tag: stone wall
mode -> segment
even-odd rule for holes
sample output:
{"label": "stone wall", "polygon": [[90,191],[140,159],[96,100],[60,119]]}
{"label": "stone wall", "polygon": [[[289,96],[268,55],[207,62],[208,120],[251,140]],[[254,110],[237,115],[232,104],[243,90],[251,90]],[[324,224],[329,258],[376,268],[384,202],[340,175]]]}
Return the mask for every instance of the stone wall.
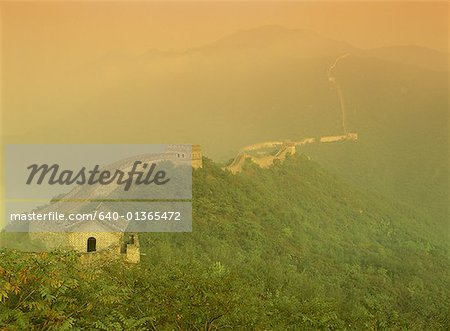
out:
{"label": "stone wall", "polygon": [[92,252],[88,253],[86,252],[80,253],[80,262],[85,264],[102,262],[103,263],[107,263],[110,261],[116,260],[121,258],[121,255],[117,253],[120,252],[120,246],[116,245],[114,245],[100,251]]}
{"label": "stone wall", "polygon": [[276,155],[272,155],[256,156],[248,154],[241,154],[228,166],[222,169],[227,170],[234,174],[241,172],[246,159],[249,159],[260,167],[263,168],[268,168],[273,165],[275,160],[284,161],[287,156],[295,154],[296,150],[295,143],[288,143],[284,143],[280,150],[278,151]]}
{"label": "stone wall", "polygon": [[[42,232],[38,233],[29,233],[30,240],[36,240],[42,243],[46,250],[61,249],[73,249],[80,254],[80,259],[82,263],[91,263],[101,261],[105,261],[116,259],[120,259],[123,261],[136,264],[140,262],[140,248],[139,239],[137,234],[132,234],[126,242],[124,240],[124,234],[120,232],[78,232],[56,233],[47,233]],[[91,252],[87,252],[88,242],[88,238],[95,238],[96,246],[96,250]]]}
{"label": "stone wall", "polygon": [[31,242],[35,242],[37,244],[41,243],[45,250],[51,250],[61,248],[61,249],[68,248],[66,233],[46,232],[29,232],[29,238]]}
{"label": "stone wall", "polygon": [[120,254],[120,249],[120,245],[123,240],[123,234],[119,232],[81,232],[83,233],[76,232],[71,233],[67,233],[68,246],[78,252],[87,252],[87,243],[89,238],[91,237],[95,238],[96,242],[96,251],[104,250],[112,246],[116,246],[119,247],[117,250],[117,254]]}
{"label": "stone wall", "polygon": [[199,145],[193,145],[192,148],[192,167],[195,168],[193,169],[202,168],[202,153],[201,146]]}
{"label": "stone wall", "polygon": [[[283,142],[279,150],[275,156],[270,155],[256,156],[246,153],[249,151],[258,151],[256,150],[261,149],[280,146],[281,142],[277,141],[261,143],[248,146],[242,149],[240,153],[235,158],[231,164],[222,169],[227,170],[234,174],[238,173],[242,171],[242,167],[246,160],[249,159],[260,167],[263,168],[269,168],[274,162],[276,160],[284,161],[287,155],[292,155],[296,153],[296,146],[302,146],[308,144],[312,144],[316,142],[316,138],[306,138],[299,141],[291,141]],[[354,141],[358,140],[358,133],[347,133],[342,135],[328,136],[324,136],[318,139],[322,143],[326,143],[342,141]]]}
{"label": "stone wall", "polygon": [[139,263],[140,261],[140,247],[139,240],[138,236],[136,234],[132,235],[133,240],[126,244],[126,250],[125,261],[129,263]]}
{"label": "stone wall", "polygon": [[357,140],[358,138],[358,137],[357,133],[348,133],[343,135],[329,136],[325,136],[320,138],[320,142],[324,143],[331,142],[335,142],[347,140]]}
{"label": "stone wall", "polygon": [[[172,156],[175,161],[180,162],[191,162],[193,168],[202,168],[202,151],[200,145],[192,145],[192,149],[187,145],[182,145],[172,144],[167,146],[165,153],[168,156]],[[189,156],[189,152],[191,153]]]}

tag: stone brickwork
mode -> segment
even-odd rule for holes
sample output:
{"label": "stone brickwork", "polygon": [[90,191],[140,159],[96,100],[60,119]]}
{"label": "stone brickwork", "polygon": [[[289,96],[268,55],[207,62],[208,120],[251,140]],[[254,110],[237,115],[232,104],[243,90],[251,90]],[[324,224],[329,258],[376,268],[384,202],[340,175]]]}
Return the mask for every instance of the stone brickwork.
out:
{"label": "stone brickwork", "polygon": [[192,167],[195,168],[193,169],[202,168],[202,153],[201,146],[199,145],[193,145],[192,148]]}
{"label": "stone brickwork", "polygon": [[320,142],[324,143],[331,142],[335,142],[349,140],[357,140],[358,138],[358,137],[357,133],[348,133],[343,135],[329,136],[325,136],[320,138]]}
{"label": "stone brickwork", "polygon": [[[191,162],[192,166],[194,169],[198,168],[202,168],[202,151],[200,145],[192,145],[192,148],[190,148],[186,145],[181,145],[173,144],[168,146],[165,152],[167,156],[172,156],[171,160],[172,159],[178,162]],[[189,152],[191,153],[189,156]]]}
{"label": "stone brickwork", "polygon": [[108,248],[112,246],[118,246],[117,253],[118,254],[120,253],[120,244],[123,239],[123,234],[118,232],[73,232],[71,233],[67,233],[68,245],[73,249],[78,252],[82,253],[87,252],[88,238],[95,238],[95,251],[100,251]]}
{"label": "stone brickwork", "polygon": [[[296,153],[296,146],[302,146],[308,144],[312,144],[316,142],[316,138],[306,138],[299,141],[285,141],[287,142],[274,141],[255,144],[243,148],[235,158],[230,165],[228,165],[222,169],[227,170],[234,174],[241,172],[244,164],[247,159],[249,159],[260,167],[265,168],[271,167],[276,159],[282,162],[286,159],[287,155],[292,155]],[[332,136],[324,136],[317,139],[322,143],[327,143],[343,141],[358,141],[358,133],[345,133],[347,134]],[[268,148],[279,148],[279,149],[276,155],[260,155],[256,156],[248,153],[248,152],[261,150]]]}
{"label": "stone brickwork", "polygon": [[31,232],[30,231],[29,236],[30,241],[35,242],[42,244],[45,248],[50,250],[55,249],[62,248],[60,249],[68,248],[68,244],[67,240],[66,233],[62,233],[36,232]]}
{"label": "stone brickwork", "polygon": [[123,256],[117,252],[120,252],[120,247],[116,245],[107,248],[100,251],[93,252],[89,253],[85,252],[84,253],[80,253],[80,259],[81,263],[88,264],[92,263],[105,262],[121,259]]}
{"label": "stone brickwork", "polygon": [[[41,243],[46,250],[61,249],[70,249],[80,253],[80,258],[83,263],[88,263],[103,260],[121,259],[126,262],[131,263],[140,263],[140,248],[138,234],[133,234],[125,241],[123,232],[79,232],[49,233],[41,232],[39,233],[29,233],[30,240],[35,240]],[[88,252],[89,242],[90,240],[90,248],[94,250]],[[94,241],[96,245],[92,246]]]}
{"label": "stone brickwork", "polygon": [[126,245],[125,261],[131,263],[139,263],[140,261],[140,247],[138,235],[134,234],[129,237],[131,238],[129,241]]}
{"label": "stone brickwork", "polygon": [[276,154],[277,155],[271,155],[255,156],[250,154],[242,153],[228,166],[224,168],[234,174],[241,172],[246,159],[249,159],[260,167],[263,168],[268,168],[273,165],[274,161],[278,160],[282,162],[285,160],[288,155],[292,155],[296,153],[296,148],[294,142],[285,142]]}

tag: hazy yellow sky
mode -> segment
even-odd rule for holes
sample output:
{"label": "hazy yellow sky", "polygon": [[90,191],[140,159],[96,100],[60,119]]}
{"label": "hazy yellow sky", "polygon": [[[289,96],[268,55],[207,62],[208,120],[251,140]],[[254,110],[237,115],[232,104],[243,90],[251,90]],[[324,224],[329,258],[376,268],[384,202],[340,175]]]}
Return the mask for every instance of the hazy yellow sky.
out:
{"label": "hazy yellow sky", "polygon": [[195,2],[68,2],[2,3],[3,52],[32,56],[38,61],[85,61],[110,51],[120,51],[130,53],[141,53],[151,48],[168,49],[190,48],[208,43],[237,30],[272,24],[282,25],[289,28],[302,28],[311,29],[335,39],[345,40],[359,47],[366,48],[403,44],[415,44],[445,51],[448,47],[448,3],[412,2],[285,2],[225,2],[221,3]]}
{"label": "hazy yellow sky", "polygon": [[[248,29],[266,25],[279,25],[294,29],[309,29],[334,39],[344,40],[358,47],[369,48],[393,45],[419,45],[441,50],[448,50],[448,2],[341,2],[228,2],[82,2],[15,2],[1,2],[1,40],[3,101],[10,101],[8,108],[23,109],[22,114],[8,114],[6,125],[13,131],[26,127],[25,119],[38,120],[40,116],[33,116],[33,97],[47,98],[49,86],[53,89],[52,95],[58,97],[58,84],[52,85],[52,76],[61,76],[53,80],[58,81],[65,72],[70,72],[110,54],[139,55],[151,49],[184,49],[204,45],[242,29]],[[46,111],[43,103],[40,107],[41,114]]]}

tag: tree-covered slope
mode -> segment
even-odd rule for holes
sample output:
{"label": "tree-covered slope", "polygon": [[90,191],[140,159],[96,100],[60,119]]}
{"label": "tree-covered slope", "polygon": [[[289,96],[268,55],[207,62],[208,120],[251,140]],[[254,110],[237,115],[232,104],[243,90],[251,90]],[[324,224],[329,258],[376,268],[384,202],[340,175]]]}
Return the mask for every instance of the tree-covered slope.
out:
{"label": "tree-covered slope", "polygon": [[32,329],[93,328],[105,330],[240,329],[299,329],[380,330],[385,329],[444,330],[449,326],[450,280],[448,273],[448,248],[432,228],[406,208],[369,192],[360,191],[328,173],[304,156],[294,156],[270,169],[260,169],[249,163],[243,173],[235,176],[221,170],[218,165],[206,159],[203,169],[194,170],[193,214],[194,220],[192,233],[148,233],[140,235],[142,258],[140,266],[126,266],[108,262],[92,266],[80,265],[72,254],[55,252],[37,256],[3,251],[0,266],[1,284],[0,325],[10,329]]}
{"label": "tree-covered slope", "polygon": [[328,170],[346,178],[357,185],[375,190],[390,198],[407,204],[426,217],[430,217],[434,223],[446,232],[448,228],[449,214],[449,177],[448,90],[448,71],[434,71],[377,60],[369,63],[362,59],[350,58],[341,62],[336,73],[345,95],[348,125],[349,130],[359,132],[358,144],[316,144],[303,147],[303,152],[312,157]]}

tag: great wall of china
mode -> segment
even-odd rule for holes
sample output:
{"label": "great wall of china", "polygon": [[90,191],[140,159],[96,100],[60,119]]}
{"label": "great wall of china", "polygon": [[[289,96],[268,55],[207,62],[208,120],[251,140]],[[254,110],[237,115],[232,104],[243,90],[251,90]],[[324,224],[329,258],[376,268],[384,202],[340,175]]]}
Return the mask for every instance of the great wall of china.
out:
{"label": "great wall of china", "polygon": [[[243,148],[228,166],[223,167],[224,170],[227,170],[234,174],[240,173],[246,160],[250,160],[262,168],[267,168],[273,165],[274,161],[284,161],[287,155],[291,155],[296,153],[296,147],[317,142],[322,143],[330,143],[344,141],[354,141],[358,140],[358,134],[354,133],[348,132],[346,126],[346,112],[343,91],[336,78],[334,73],[336,66],[341,61],[351,55],[347,53],[336,58],[332,65],[328,68],[327,75],[328,80],[332,85],[336,92],[339,103],[339,107],[341,112],[341,123],[343,135],[323,136],[319,138],[308,138],[298,141],[273,141],[254,144]],[[272,149],[271,153],[266,151]]]}
{"label": "great wall of china", "polygon": [[[344,141],[358,141],[358,133],[347,133],[342,135],[328,136],[323,136],[319,138],[306,138],[299,141],[274,141],[259,143],[247,146],[242,149],[228,166],[223,167],[224,170],[227,170],[234,174],[240,173],[246,160],[250,160],[262,168],[267,168],[273,165],[276,160],[283,162],[287,156],[295,154],[297,146],[316,143],[316,142],[323,143],[330,143]],[[276,153],[265,153],[262,151],[268,149],[276,149]],[[257,153],[255,155],[250,153]]]}

